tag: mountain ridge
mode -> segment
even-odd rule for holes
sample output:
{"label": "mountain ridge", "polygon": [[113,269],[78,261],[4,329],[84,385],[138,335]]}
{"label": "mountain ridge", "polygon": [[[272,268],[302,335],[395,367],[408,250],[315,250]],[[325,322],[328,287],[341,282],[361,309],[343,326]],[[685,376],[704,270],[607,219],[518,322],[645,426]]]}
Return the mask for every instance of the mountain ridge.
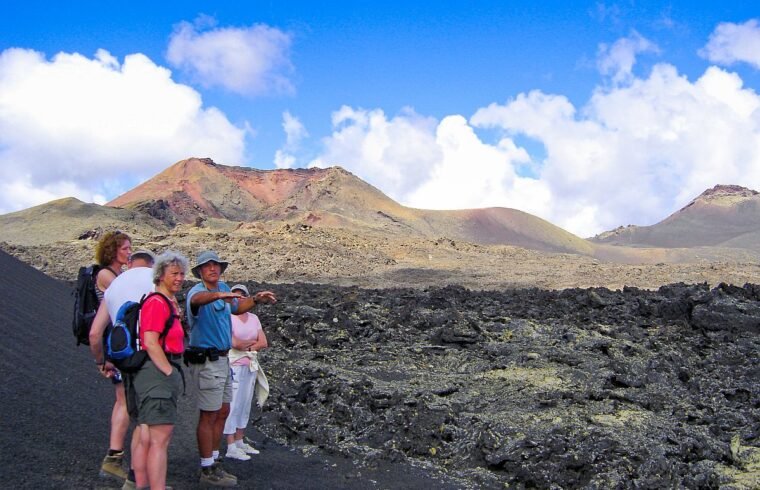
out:
{"label": "mountain ridge", "polygon": [[444,211],[409,208],[392,200],[376,188],[340,167],[265,170],[219,165],[210,159],[190,158],[176,163],[156,176],[109,202],[108,206],[145,212],[171,226],[178,223],[198,224],[211,219],[245,222],[278,223],[301,223],[319,227],[340,227],[365,231],[377,231],[395,234],[411,234],[426,238],[446,237],[482,244],[516,245],[544,251],[592,254],[594,249],[584,240],[542,219],[521,211],[508,208],[492,208]]}
{"label": "mountain ridge", "polygon": [[602,233],[589,240],[594,243],[618,246],[679,248],[712,247],[745,248],[758,251],[760,247],[755,239],[760,237],[760,193],[742,186],[720,184],[706,190],[683,207],[656,224],[647,226],[629,225]]}
{"label": "mountain ridge", "polygon": [[[719,247],[666,248],[643,244],[628,246],[584,240],[544,220],[515,209],[491,208],[441,211],[406,208],[340,167],[321,169],[263,170],[217,165],[211,160],[187,159],[172,166],[111,202],[125,207],[102,206],[68,198],[0,216],[0,248],[52,276],[66,281],[75,277],[77,268],[92,261],[95,242],[105,230],[119,229],[131,235],[135,247],[160,251],[171,247],[192,259],[201,250],[212,248],[235,265],[227,274],[229,280],[259,279],[275,282],[308,282],[365,287],[421,287],[455,284],[476,289],[515,287],[564,288],[606,286],[614,289],[626,286],[653,288],[673,282],[760,283],[760,272],[755,266],[760,256],[753,229],[726,237]],[[703,208],[702,201],[710,200],[726,203],[719,188],[683,211],[690,213]],[[728,192],[737,201],[757,198],[752,190]]]}

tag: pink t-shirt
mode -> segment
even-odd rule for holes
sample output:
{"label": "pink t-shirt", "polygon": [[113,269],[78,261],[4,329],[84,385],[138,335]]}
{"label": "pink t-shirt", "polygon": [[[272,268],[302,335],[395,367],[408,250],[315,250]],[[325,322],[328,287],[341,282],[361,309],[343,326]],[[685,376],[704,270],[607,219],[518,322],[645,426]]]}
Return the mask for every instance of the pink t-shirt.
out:
{"label": "pink t-shirt", "polygon": [[[262,330],[259,318],[254,314],[249,312],[249,313],[241,315],[231,315],[232,331],[233,337],[244,342],[255,342],[258,338],[259,334]],[[234,365],[242,365],[246,366],[250,364],[250,360],[246,357],[243,357],[235,362]],[[243,319],[245,316],[245,322]]]}

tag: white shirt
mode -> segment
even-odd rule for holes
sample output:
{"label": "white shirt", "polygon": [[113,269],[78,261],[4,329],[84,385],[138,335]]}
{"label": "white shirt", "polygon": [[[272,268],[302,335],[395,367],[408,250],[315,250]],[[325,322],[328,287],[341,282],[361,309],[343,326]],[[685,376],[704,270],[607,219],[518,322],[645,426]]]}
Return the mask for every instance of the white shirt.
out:
{"label": "white shirt", "polygon": [[123,304],[128,301],[139,302],[143,296],[154,291],[153,276],[152,268],[146,267],[135,267],[118,275],[111,283],[105,292],[104,299],[112,323],[115,321],[118,311]]}

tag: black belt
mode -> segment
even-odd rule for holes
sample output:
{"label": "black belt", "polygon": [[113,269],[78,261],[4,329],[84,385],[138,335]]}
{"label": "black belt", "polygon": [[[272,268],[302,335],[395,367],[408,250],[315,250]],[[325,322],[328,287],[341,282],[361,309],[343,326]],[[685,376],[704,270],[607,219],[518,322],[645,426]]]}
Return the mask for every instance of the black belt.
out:
{"label": "black belt", "polygon": [[165,354],[168,360],[173,360],[175,361],[182,360],[183,355],[181,354],[173,354],[167,353]]}

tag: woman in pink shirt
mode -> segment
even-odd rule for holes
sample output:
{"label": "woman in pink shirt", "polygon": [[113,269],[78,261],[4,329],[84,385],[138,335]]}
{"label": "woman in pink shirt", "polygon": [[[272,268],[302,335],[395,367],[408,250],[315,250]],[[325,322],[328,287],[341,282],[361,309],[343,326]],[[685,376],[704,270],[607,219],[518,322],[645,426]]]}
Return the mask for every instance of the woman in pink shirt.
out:
{"label": "woman in pink shirt", "polygon": [[[258,363],[258,352],[268,347],[267,340],[258,318],[255,314],[247,312],[240,315],[232,315],[232,348],[229,354],[229,358],[233,381],[233,392],[229,415],[226,420],[224,430],[227,441],[227,450],[226,457],[241,460],[250,460],[249,454],[256,454],[260,452],[252,446],[249,440],[244,439],[244,433],[250,417],[252,402],[258,377],[263,375]],[[239,284],[231,288],[232,292],[238,291],[248,298],[249,294],[246,286]]]}

